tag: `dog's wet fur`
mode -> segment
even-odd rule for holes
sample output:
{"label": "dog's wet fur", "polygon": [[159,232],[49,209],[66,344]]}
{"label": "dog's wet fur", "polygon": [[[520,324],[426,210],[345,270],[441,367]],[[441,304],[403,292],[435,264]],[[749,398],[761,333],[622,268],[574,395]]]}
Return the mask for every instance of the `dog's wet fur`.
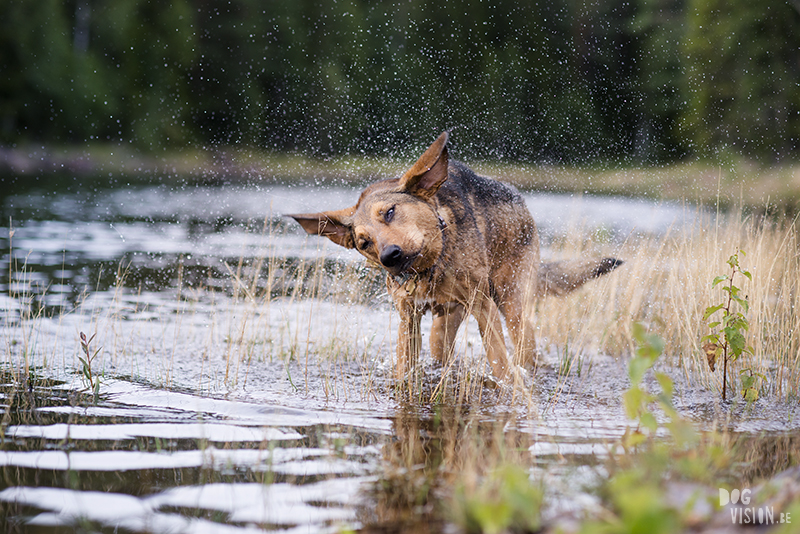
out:
{"label": "dog's wet fur", "polygon": [[[476,318],[493,375],[500,380],[508,378],[513,364],[529,368],[535,364],[536,348],[533,328],[526,312],[534,300],[548,294],[562,295],[618,267],[623,262],[614,258],[540,263],[538,234],[535,223],[520,194],[511,186],[477,175],[463,164],[449,160],[447,150],[448,135],[445,131],[402,177],[373,183],[364,190],[355,206],[335,211],[291,215],[310,234],[322,235],[347,248],[355,248],[370,261],[387,270],[387,287],[401,316],[395,372],[399,380],[417,360],[421,347],[420,319],[428,309],[434,314],[429,347],[433,358],[445,364],[451,356],[458,328],[468,313]],[[500,315],[504,316],[515,348],[513,358],[509,360],[504,340]]]}

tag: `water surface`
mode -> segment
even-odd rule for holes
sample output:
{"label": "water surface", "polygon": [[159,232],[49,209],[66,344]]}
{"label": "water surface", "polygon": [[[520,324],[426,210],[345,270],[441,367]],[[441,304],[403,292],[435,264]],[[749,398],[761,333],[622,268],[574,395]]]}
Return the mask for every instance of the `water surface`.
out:
{"label": "water surface", "polygon": [[[429,400],[412,407],[399,400],[390,372],[397,322],[381,283],[381,275],[365,267],[357,254],[305,235],[281,214],[339,208],[355,203],[359,190],[346,185],[267,183],[212,185],[148,178],[125,184],[116,179],[7,177],[0,198],[0,316],[4,349],[0,369],[5,417],[2,424],[0,499],[6,531],[55,532],[60,526],[138,532],[225,532],[229,531],[332,532],[380,522],[385,513],[374,488],[391,468],[396,444],[420,439],[437,444],[450,424],[460,428],[466,418],[489,431],[496,423],[527,436],[538,475],[550,479],[551,496],[545,513],[555,517],[594,498],[583,490],[602,473],[601,461],[629,425],[619,398],[626,384],[625,363],[597,354],[592,363],[595,379],[558,373],[558,350],[546,350],[535,382],[529,382],[534,402],[519,402],[491,389],[451,421]],[[539,225],[546,257],[549,243],[576,227],[620,243],[634,233],[660,234],[696,222],[692,207],[641,200],[524,192],[524,196]],[[733,429],[781,432],[797,427],[795,408],[774,406],[732,421]],[[702,425],[712,422],[716,399],[677,378],[679,409]],[[100,397],[93,399],[80,359],[79,333],[95,334],[93,376],[101,375]],[[458,358],[468,369],[484,366],[478,334],[473,327],[459,337]],[[422,370],[428,383],[435,385],[442,370],[427,360]]]}

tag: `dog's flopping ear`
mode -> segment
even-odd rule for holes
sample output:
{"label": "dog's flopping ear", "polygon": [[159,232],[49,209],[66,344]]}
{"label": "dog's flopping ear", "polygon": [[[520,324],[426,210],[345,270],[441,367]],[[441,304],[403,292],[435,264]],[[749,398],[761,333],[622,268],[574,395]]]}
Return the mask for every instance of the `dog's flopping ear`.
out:
{"label": "dog's flopping ear", "polygon": [[448,157],[447,150],[448,132],[443,132],[439,137],[424,153],[418,160],[403,176],[400,180],[400,190],[412,194],[426,200],[430,199],[447,179],[448,175]]}
{"label": "dog's flopping ear", "polygon": [[328,238],[335,243],[346,248],[354,248],[354,239],[352,229],[352,216],[355,211],[355,206],[341,210],[306,214],[291,214],[286,216],[295,219],[303,228],[308,233],[314,235],[320,235]]}

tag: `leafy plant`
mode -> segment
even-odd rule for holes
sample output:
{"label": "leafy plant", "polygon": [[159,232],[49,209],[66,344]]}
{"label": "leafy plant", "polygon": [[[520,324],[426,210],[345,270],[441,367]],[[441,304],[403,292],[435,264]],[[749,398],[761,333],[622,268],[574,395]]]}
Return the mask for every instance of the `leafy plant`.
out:
{"label": "leafy plant", "polygon": [[[682,444],[693,441],[696,437],[693,427],[679,416],[672,403],[674,384],[672,379],[664,373],[655,372],[655,377],[661,389],[661,393],[653,394],[642,388],[641,383],[647,370],[653,366],[665,347],[663,341],[657,334],[649,334],[640,323],[632,323],[632,336],[638,346],[628,366],[628,372],[632,386],[622,395],[627,417],[638,420],[639,427],[632,431],[628,429],[622,439],[622,444],[625,449],[630,449],[642,443],[649,437],[655,436],[659,424],[650,406],[654,405],[670,419],[665,425],[677,443]],[[642,432],[643,428],[647,433]]]}
{"label": "leafy plant", "polygon": [[[683,531],[686,524],[683,506],[670,501],[664,484],[668,472],[681,472],[680,463],[688,451],[694,450],[700,440],[691,423],[680,417],[672,404],[674,381],[664,373],[653,372],[661,390],[657,395],[645,389],[642,384],[646,372],[652,368],[664,350],[664,342],[660,336],[649,333],[640,323],[633,323],[631,333],[637,347],[627,369],[631,384],[622,397],[627,416],[638,421],[637,429],[627,429],[620,442],[626,454],[620,455],[612,452],[608,466],[610,476],[599,488],[600,497],[608,508],[597,519],[590,519],[581,525],[580,533],[625,533],[642,532],[666,534]],[[659,426],[666,428],[673,438],[669,443],[655,439]],[[655,409],[667,416],[668,421],[661,425],[656,418]]]}
{"label": "leafy plant", "polygon": [[755,402],[758,398],[759,384],[759,379],[766,382],[766,377],[760,373],[754,373],[751,369],[747,368],[740,371],[740,378],[742,395],[745,400],[749,403]]}
{"label": "leafy plant", "polygon": [[684,523],[681,510],[668,501],[661,480],[664,467],[648,464],[616,472],[604,485],[600,492],[611,507],[606,516],[597,521],[587,521],[582,525],[581,534],[599,533],[616,534],[628,534],[637,533],[660,534],[676,533],[684,531]]}
{"label": "leafy plant", "polygon": [[79,358],[82,365],[82,376],[88,384],[88,388],[93,392],[95,405],[99,399],[100,379],[99,374],[95,374],[92,369],[92,364],[96,357],[102,349],[102,347],[92,352],[90,345],[96,335],[96,333],[87,339],[86,335],[80,331],[80,340],[81,346],[84,356]]}
{"label": "leafy plant", "polygon": [[[745,315],[749,309],[748,299],[740,294],[741,289],[733,284],[736,275],[740,274],[752,281],[752,276],[749,271],[741,269],[739,262],[739,256],[745,256],[744,251],[740,251],[729,258],[727,263],[731,270],[730,275],[723,274],[713,279],[712,287],[722,284],[722,291],[727,294],[725,302],[706,308],[702,320],[707,321],[718,312],[723,312],[720,320],[713,320],[707,324],[711,332],[701,339],[710,369],[714,371],[718,360],[722,357],[723,369],[723,386],[722,395],[723,401],[727,401],[727,369],[729,361],[735,361],[744,353],[753,354],[753,348],[746,345],[745,333],[749,328],[749,323]],[[748,400],[756,400],[758,390],[754,387],[756,375],[751,372],[747,380],[747,386],[743,385],[743,393]],[[733,307],[738,305],[738,310]]]}
{"label": "leafy plant", "polygon": [[451,515],[454,521],[467,533],[496,534],[506,532],[537,532],[541,527],[541,508],[544,498],[544,491],[541,485],[530,480],[527,470],[517,465],[509,464],[500,466],[488,475],[478,487],[470,488],[466,485],[460,485],[456,488]]}

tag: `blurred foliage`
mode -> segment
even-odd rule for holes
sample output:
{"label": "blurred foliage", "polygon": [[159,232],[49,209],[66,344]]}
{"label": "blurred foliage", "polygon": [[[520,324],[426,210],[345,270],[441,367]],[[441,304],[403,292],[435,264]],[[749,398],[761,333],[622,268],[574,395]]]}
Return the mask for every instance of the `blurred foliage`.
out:
{"label": "blurred foliage", "polygon": [[698,151],[731,150],[778,160],[795,150],[800,140],[800,25],[800,2],[773,0],[754,2],[746,0],[689,0],[686,21],[686,37],[683,48],[686,55],[686,91],[689,101],[682,118],[681,126]]}
{"label": "blurred foliage", "polygon": [[732,152],[773,161],[789,156],[797,146],[800,121],[800,57],[797,52],[800,14],[795,3],[778,0],[722,2],[718,0],[552,0],[545,2],[517,0],[436,2],[424,0],[366,2],[362,0],[174,0],[166,3],[143,0],[0,0],[0,142],[5,144],[115,142],[155,151],[188,143],[261,146],[281,150],[299,149],[313,155],[365,152],[406,156],[420,151],[440,129],[458,128],[459,148],[474,158],[489,157],[542,162],[671,161],[690,153],[709,155]]}

